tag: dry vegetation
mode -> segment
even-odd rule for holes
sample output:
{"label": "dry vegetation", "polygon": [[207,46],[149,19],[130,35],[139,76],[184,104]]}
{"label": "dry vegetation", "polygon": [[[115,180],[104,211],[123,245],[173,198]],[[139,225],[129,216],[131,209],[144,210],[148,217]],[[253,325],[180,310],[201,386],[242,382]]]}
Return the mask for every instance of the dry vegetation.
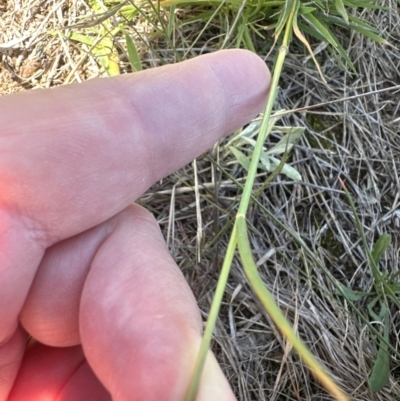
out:
{"label": "dry vegetation", "polygon": [[[349,288],[370,292],[373,284],[367,257],[354,224],[354,218],[339,181],[343,179],[351,193],[368,242],[372,245],[381,233],[392,235],[392,243],[383,258],[380,268],[394,274],[399,270],[400,228],[400,11],[395,0],[380,1],[392,9],[372,12],[363,11],[363,17],[377,27],[390,42],[389,46],[382,47],[358,35],[338,30],[337,33],[359,72],[357,77],[339,67],[324,49],[317,55],[328,83],[322,82],[302,45],[294,43],[283,74],[277,108],[289,110],[325,102],[323,107],[299,111],[282,118],[284,125],[306,126],[306,132],[291,154],[289,161],[302,175],[304,182],[292,182],[280,174],[257,199],[267,210],[253,206],[248,215],[254,254],[265,282],[302,337],[354,400],[400,400],[400,354],[392,353],[390,382],[381,393],[371,394],[368,389],[367,380],[377,353],[377,341],[368,326],[342,297],[337,295],[327,273]],[[174,256],[186,275],[206,319],[240,193],[237,183],[243,183],[244,174],[223,141],[197,162],[197,187],[192,164],[154,186],[140,201],[156,214]],[[87,45],[66,39],[67,27],[82,23],[82,17],[92,15],[93,11],[84,0],[0,0],[0,93],[5,94],[33,88],[45,88],[107,75]],[[213,346],[226,373],[240,400],[329,400],[327,396],[273,326],[249,288],[238,261],[233,269],[222,308]],[[135,39],[144,66],[148,68],[180,60],[205,24],[198,21],[182,25],[178,23],[198,13],[197,9],[176,10],[174,29],[171,42],[166,41],[157,29],[161,26],[145,3],[146,14],[137,16],[128,23],[127,28]],[[217,49],[225,39],[217,20],[212,22],[187,56],[190,57]],[[391,307],[390,343],[400,353],[400,311]],[[114,41],[121,73],[129,71],[123,36],[117,33]],[[298,234],[315,255],[308,254],[279,222]],[[353,304],[368,319],[367,298]],[[109,20],[112,28],[122,21],[123,17],[118,13]],[[265,57],[265,43],[260,39],[256,46],[261,56]],[[259,173],[255,190],[266,180],[266,174]],[[198,222],[202,223],[202,239],[198,235]],[[265,62],[272,65],[273,53]],[[162,18],[167,22],[167,11],[163,11]],[[272,134],[270,144],[279,139]],[[196,195],[200,205],[200,211],[196,209]],[[74,31],[87,33],[81,26]]]}

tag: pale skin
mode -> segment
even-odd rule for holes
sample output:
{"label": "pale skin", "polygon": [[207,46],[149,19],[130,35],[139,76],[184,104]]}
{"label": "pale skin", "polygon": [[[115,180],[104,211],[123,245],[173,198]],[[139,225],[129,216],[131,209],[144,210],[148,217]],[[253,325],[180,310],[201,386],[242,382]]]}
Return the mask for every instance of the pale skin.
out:
{"label": "pale skin", "polygon": [[[154,217],[143,208],[133,204],[153,183],[173,172],[210,148],[217,140],[239,128],[262,110],[268,92],[270,76],[265,64],[255,55],[239,50],[220,52],[175,65],[109,79],[99,79],[55,89],[32,91],[0,98],[0,401],[183,401],[201,340],[202,323],[196,302],[182,274],[170,255]],[[198,401],[235,401],[234,396],[215,359],[210,352],[201,383]],[[28,334],[38,341],[26,348]]]}

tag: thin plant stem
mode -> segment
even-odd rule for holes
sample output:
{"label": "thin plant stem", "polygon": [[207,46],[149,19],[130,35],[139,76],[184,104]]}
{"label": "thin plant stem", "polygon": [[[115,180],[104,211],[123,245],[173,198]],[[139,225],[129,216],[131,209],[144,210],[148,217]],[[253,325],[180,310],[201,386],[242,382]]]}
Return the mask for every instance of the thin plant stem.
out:
{"label": "thin plant stem", "polygon": [[246,275],[253,289],[271,318],[284,336],[293,346],[310,369],[314,375],[330,394],[334,396],[337,401],[349,401],[349,399],[328,375],[322,366],[308,349],[302,340],[298,337],[280,309],[276,304],[274,298],[265,286],[254,262],[247,233],[247,225],[243,216],[238,216],[237,224],[239,252],[244,266]]}
{"label": "thin plant stem", "polygon": [[307,348],[300,338],[298,338],[292,327],[276,304],[272,295],[264,285],[255,265],[252,254],[247,232],[246,215],[252,194],[252,190],[258,166],[259,161],[268,130],[271,115],[278,89],[278,84],[288,50],[289,40],[292,28],[294,18],[298,4],[297,0],[292,2],[292,9],[288,19],[282,44],[279,50],[274,69],[269,98],[267,102],[265,111],[251,162],[242,197],[236,219],[235,227],[238,235],[237,241],[242,262],[246,275],[254,291],[262,303],[265,309],[268,313],[283,335],[288,339],[315,376],[326,389],[339,401],[347,401],[348,398],[329,376],[321,365]]}
{"label": "thin plant stem", "polygon": [[277,58],[272,79],[270,91],[259,133],[252,157],[243,193],[239,207],[238,214],[245,215],[247,212],[254,182],[258,167],[258,165],[262,150],[267,136],[269,123],[273,107],[277,94],[280,75],[288,48],[286,45],[282,45]]}
{"label": "thin plant stem", "polygon": [[195,366],[194,371],[185,399],[185,401],[194,401],[196,398],[205,362],[210,345],[214,328],[217,320],[221,303],[235,252],[237,244],[236,225],[234,225],[220,274],[207,321],[206,327],[203,336]]}
{"label": "thin plant stem", "polygon": [[272,319],[284,336],[288,339],[315,376],[328,391],[339,401],[348,401],[348,398],[329,376],[321,365],[298,337],[276,303],[273,297],[263,283],[253,259],[247,232],[246,215],[252,195],[252,191],[263,146],[269,132],[270,119],[277,94],[280,77],[288,50],[295,15],[299,0],[293,0],[291,6],[290,14],[286,23],[284,36],[275,63],[269,96],[266,105],[263,118],[249,168],[245,185],[233,228],[211,308],[192,379],[189,386],[186,401],[195,401],[200,382],[205,361],[211,340],[226,284],[237,245],[246,275],[253,289]]}

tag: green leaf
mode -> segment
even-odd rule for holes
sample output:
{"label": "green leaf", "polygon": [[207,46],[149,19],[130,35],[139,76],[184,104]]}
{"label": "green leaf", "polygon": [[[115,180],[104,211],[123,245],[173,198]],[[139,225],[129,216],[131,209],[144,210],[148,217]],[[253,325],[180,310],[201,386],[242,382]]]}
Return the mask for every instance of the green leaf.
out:
{"label": "green leaf", "polygon": [[[377,34],[378,34],[381,32],[360,18],[357,17],[353,15],[349,14],[348,17],[349,17],[349,21],[361,26],[372,31]],[[335,18],[333,15],[332,18]]]}
{"label": "green leaf", "polygon": [[357,74],[357,70],[356,70],[354,65],[346,52],[346,51],[340,43],[339,42],[337,46],[335,49],[339,54],[346,62],[347,64],[355,74]]}
{"label": "green leaf", "polygon": [[257,267],[254,261],[248,235],[248,231],[244,215],[237,215],[236,223],[234,227],[237,228],[237,240],[240,256],[248,281],[270,317],[280,331],[299,354],[303,361],[308,365],[315,376],[329,391],[335,399],[345,401],[349,400],[348,398],[337,385],[309,350],[305,343],[300,339],[290,323],[280,309],[272,295],[264,284],[262,278],[258,272]]}
{"label": "green leaf", "polygon": [[344,6],[344,4],[342,0],[335,0],[335,5],[338,12],[342,17],[347,24],[349,23],[349,20],[347,12]]}
{"label": "green leaf", "polygon": [[271,169],[269,157],[265,151],[263,149],[260,156],[260,161],[262,165],[260,168],[264,168],[267,171],[271,171]]}
{"label": "green leaf", "polygon": [[353,29],[358,32],[364,36],[369,38],[375,41],[380,44],[388,44],[387,40],[386,40],[373,32],[369,29],[359,26],[355,24],[349,24],[349,27]]}
{"label": "green leaf", "polygon": [[302,15],[310,13],[315,11],[317,9],[314,7],[300,6],[299,10],[299,14]]}
{"label": "green leaf", "polygon": [[334,36],[331,32],[313,13],[310,13],[302,16],[303,19],[315,30],[324,38],[324,40],[328,41],[332,46],[337,47],[338,43],[338,42]]}
{"label": "green leaf", "polygon": [[279,142],[270,149],[268,149],[266,153],[269,155],[272,154],[281,154],[285,152],[285,151],[289,151],[293,147],[295,142],[299,139],[304,132],[305,128],[299,127],[299,129],[293,129],[293,131],[285,135],[281,138]]}
{"label": "green leaf", "polygon": [[251,138],[255,136],[259,131],[260,125],[261,125],[261,121],[254,121],[245,128],[240,134],[241,137]]}
{"label": "green leaf", "polygon": [[284,27],[289,18],[291,12],[292,6],[294,0],[287,0],[285,1],[284,2],[284,6],[283,10],[280,11],[277,26],[275,30],[275,40],[277,40],[281,33]]}
{"label": "green leaf", "polygon": [[238,148],[245,144],[249,144],[254,148],[256,145],[256,141],[254,139],[247,137],[243,136],[245,137],[239,137],[240,140],[238,141],[237,148]]}
{"label": "green leaf", "polygon": [[279,132],[287,134],[296,135],[300,135],[300,136],[305,132],[305,128],[303,127],[283,126],[273,126],[271,132]]}
{"label": "green leaf", "polygon": [[92,52],[104,69],[108,76],[116,76],[120,74],[118,61],[119,61],[117,52],[115,50],[113,43],[112,37],[105,36],[92,50]]}
{"label": "green leaf", "polygon": [[[285,175],[291,179],[295,181],[302,181],[302,177],[300,173],[293,167],[285,163],[281,169],[281,173]],[[271,171],[274,171],[280,164],[280,160],[273,157],[269,157],[269,159],[271,166]]]}
{"label": "green leaf", "polygon": [[309,26],[299,21],[298,22],[299,28],[304,32],[318,39],[319,41],[327,43],[327,42],[323,36],[316,30]]}
{"label": "green leaf", "polygon": [[370,315],[373,320],[379,322],[382,320],[381,317],[376,314],[374,310],[375,305],[379,302],[380,299],[379,296],[376,296],[372,301],[367,304],[367,308]]}
{"label": "green leaf", "polygon": [[339,295],[344,295],[344,297],[348,300],[353,302],[361,300],[361,299],[366,296],[370,294],[369,293],[358,291],[352,290],[343,285],[340,285],[340,290],[338,289],[334,292]]}
{"label": "green leaf", "polygon": [[250,159],[243,153],[234,147],[232,146],[229,147],[229,148],[238,161],[247,172],[250,166]]}
{"label": "green leaf", "polygon": [[85,35],[77,33],[70,33],[68,36],[69,39],[85,44],[89,46],[93,46],[94,42],[93,38],[91,38]]}
{"label": "green leaf", "polygon": [[387,40],[379,36],[379,31],[375,29],[371,26],[360,19],[356,17],[349,15],[348,17],[350,21],[349,23],[345,23],[343,20],[338,17],[330,15],[331,16],[325,16],[321,17],[323,21],[325,21],[329,24],[336,24],[356,31],[362,35],[371,39],[375,41],[380,44],[388,44]]}
{"label": "green leaf", "polygon": [[[336,47],[328,47],[328,50],[332,49],[333,50],[337,52],[346,62],[347,64],[356,75],[358,73],[357,72],[352,62],[344,49],[339,42],[338,42]],[[320,35],[320,33],[307,25],[299,23],[299,25],[302,30],[303,31],[313,36],[321,41],[326,41],[324,37]],[[344,68],[344,65],[342,64],[340,58],[338,61],[340,65]],[[334,56],[337,54],[331,54]]]}
{"label": "green leaf", "polygon": [[123,31],[124,32],[127,48],[128,55],[132,68],[133,72],[142,70],[142,65],[135,45],[132,39],[128,33],[129,32]]}
{"label": "green leaf", "polygon": [[372,259],[377,266],[379,265],[379,262],[382,256],[390,244],[391,242],[391,237],[389,234],[383,233],[379,238],[374,245],[371,254]]}
{"label": "green leaf", "polygon": [[313,60],[318,70],[321,77],[325,83],[327,83],[326,82],[319,64],[309,43],[299,28],[298,21],[298,13],[299,9],[297,9],[294,16],[293,21],[293,31],[298,39],[305,45]]}
{"label": "green leaf", "polygon": [[374,366],[369,379],[369,384],[371,392],[377,392],[382,390],[384,386],[388,383],[389,377],[390,364],[389,355],[387,350],[387,346],[383,343],[381,343]]}
{"label": "green leaf", "polygon": [[384,322],[384,340],[386,341],[381,340],[376,360],[373,367],[371,374],[368,381],[371,392],[375,393],[382,390],[384,386],[388,383],[389,379],[390,365],[390,360],[388,351],[389,329],[389,313],[386,306],[384,304],[382,307],[381,313],[385,315]]}
{"label": "green leaf", "polygon": [[353,8],[359,8],[380,9],[388,9],[388,7],[381,6],[377,5],[375,1],[365,0],[367,1],[357,0],[346,0],[346,5]]}
{"label": "green leaf", "polygon": [[[161,6],[164,7],[175,5],[193,5],[193,6],[201,4],[210,5],[217,5],[217,6],[224,2],[222,1],[224,0],[209,0],[205,1],[193,0],[161,0],[160,3]],[[240,0],[227,0],[226,3],[227,4],[231,5],[236,8],[240,8],[242,5],[242,1]]]}

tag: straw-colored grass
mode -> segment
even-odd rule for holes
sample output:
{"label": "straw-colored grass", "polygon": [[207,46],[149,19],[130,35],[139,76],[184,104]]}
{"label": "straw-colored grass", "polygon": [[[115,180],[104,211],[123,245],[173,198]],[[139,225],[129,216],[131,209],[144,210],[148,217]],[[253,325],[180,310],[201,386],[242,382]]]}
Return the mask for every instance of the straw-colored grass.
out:
{"label": "straw-colored grass", "polygon": [[[392,242],[381,259],[380,270],[396,274],[399,264],[399,193],[400,149],[398,143],[400,128],[400,89],[389,89],[400,85],[400,12],[396,0],[378,2],[390,8],[379,10],[358,9],[354,14],[375,27],[391,44],[383,47],[357,33],[338,27],[331,28],[359,73],[355,75],[339,66],[327,47],[309,39],[327,84],[323,83],[308,50],[298,41],[293,42],[282,74],[276,108],[292,110],[320,103],[327,104],[316,109],[304,109],[282,116],[282,125],[305,127],[306,131],[286,161],[298,170],[304,180],[299,184],[280,174],[258,197],[262,207],[251,206],[248,218],[251,245],[264,282],[300,335],[333,375],[342,388],[355,400],[400,400],[398,340],[399,310],[393,303],[389,303],[391,357],[389,382],[382,391],[371,395],[367,380],[377,356],[379,341],[372,330],[380,330],[379,325],[373,325],[367,309],[368,297],[354,302],[356,310],[336,291],[324,269],[347,288],[367,292],[375,286],[367,254],[355,225],[354,215],[340,182],[342,178],[351,194],[367,241],[371,246],[382,233],[391,234]],[[218,13],[210,20],[215,8],[200,6],[176,9],[173,15],[162,9],[158,18],[147,2],[142,5],[143,14],[130,15],[128,10],[119,11],[100,27],[85,28],[94,9],[84,1],[61,0],[52,2],[24,0],[0,1],[0,90],[1,94],[39,87],[49,87],[109,74],[93,49],[124,21],[128,20],[125,28],[133,38],[144,69],[154,67],[236,44],[237,32],[229,29],[235,22]],[[192,286],[206,320],[240,195],[245,174],[224,140],[197,163],[197,192],[192,164],[153,187],[142,199],[156,215],[164,231],[172,253]],[[240,400],[325,400],[330,399],[275,328],[247,284],[239,260],[235,258],[215,333],[213,348]],[[114,39],[118,67],[121,73],[132,70],[127,54],[125,35],[119,31]],[[277,49],[267,56],[272,42],[253,36],[251,44],[271,66]],[[197,234],[196,191],[199,197],[203,235],[200,243]],[[314,254],[308,254],[280,224],[292,230]],[[91,38],[92,45],[67,37],[71,32]],[[260,171],[255,184],[255,191],[262,186],[268,175]],[[280,139],[273,131],[268,141],[268,148]],[[119,4],[105,4],[104,11]],[[60,28],[82,24],[68,30]]]}

